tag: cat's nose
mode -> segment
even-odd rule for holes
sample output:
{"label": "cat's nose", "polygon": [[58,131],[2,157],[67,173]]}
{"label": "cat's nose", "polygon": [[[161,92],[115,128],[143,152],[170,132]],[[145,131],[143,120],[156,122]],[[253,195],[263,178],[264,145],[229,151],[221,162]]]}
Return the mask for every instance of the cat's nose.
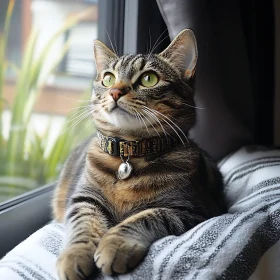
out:
{"label": "cat's nose", "polygon": [[111,89],[109,94],[110,94],[116,103],[118,101],[118,98],[119,100],[121,96],[125,95],[125,92],[119,89],[116,88],[112,88],[114,89]]}

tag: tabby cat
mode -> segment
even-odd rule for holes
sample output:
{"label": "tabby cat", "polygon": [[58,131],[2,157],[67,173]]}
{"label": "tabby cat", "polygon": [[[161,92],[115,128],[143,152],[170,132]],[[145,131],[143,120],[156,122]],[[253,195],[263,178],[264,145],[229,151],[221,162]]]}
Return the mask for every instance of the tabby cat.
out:
{"label": "tabby cat", "polygon": [[187,29],[182,31],[161,54],[151,54],[126,55],[119,57],[101,42],[97,40],[94,44],[94,54],[97,72],[92,99],[93,115],[98,131],[97,135],[75,150],[70,156],[62,172],[53,200],[53,210],[55,219],[60,222],[64,222],[66,226],[66,235],[65,246],[59,257],[57,265],[60,280],[73,280],[84,279],[99,269],[106,275],[125,273],[137,266],[142,261],[153,242],[168,235],[180,235],[202,222],[223,212],[222,179],[217,167],[196,144],[188,138],[188,131],[194,126],[196,117],[193,90],[191,86],[197,59],[197,48],[195,36],[191,30]]}

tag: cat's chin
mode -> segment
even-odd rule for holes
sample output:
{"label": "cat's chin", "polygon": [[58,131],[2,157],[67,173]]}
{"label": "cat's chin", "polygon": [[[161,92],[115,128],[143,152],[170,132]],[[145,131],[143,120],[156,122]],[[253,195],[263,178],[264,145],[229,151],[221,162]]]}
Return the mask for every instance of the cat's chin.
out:
{"label": "cat's chin", "polygon": [[139,130],[137,129],[141,128],[141,124],[137,118],[124,110],[120,108],[117,108],[112,111],[108,113],[103,111],[102,114],[106,120],[108,122],[114,126],[125,130]]}

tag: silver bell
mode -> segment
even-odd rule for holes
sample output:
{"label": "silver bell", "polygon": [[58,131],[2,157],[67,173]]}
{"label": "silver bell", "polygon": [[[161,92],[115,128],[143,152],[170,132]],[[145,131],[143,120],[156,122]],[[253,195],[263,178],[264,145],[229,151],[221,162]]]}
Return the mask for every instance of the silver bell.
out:
{"label": "silver bell", "polygon": [[121,163],[118,169],[118,178],[122,180],[127,179],[131,174],[133,170],[133,169],[132,165],[128,162],[124,162],[122,163]]}

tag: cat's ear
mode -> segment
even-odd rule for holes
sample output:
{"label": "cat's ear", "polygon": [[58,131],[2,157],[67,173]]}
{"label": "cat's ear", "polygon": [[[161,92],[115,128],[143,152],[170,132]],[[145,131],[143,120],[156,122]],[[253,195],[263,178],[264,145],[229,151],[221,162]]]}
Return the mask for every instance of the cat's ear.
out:
{"label": "cat's ear", "polygon": [[95,39],[93,49],[94,53],[94,57],[97,71],[99,73],[108,66],[109,62],[117,58],[116,54],[103,43],[100,41]]}
{"label": "cat's ear", "polygon": [[187,78],[187,79],[191,78],[194,74],[198,56],[196,39],[193,31],[189,29],[185,29],[178,34],[170,44],[160,55],[170,61],[173,65],[179,69],[183,76]]}

